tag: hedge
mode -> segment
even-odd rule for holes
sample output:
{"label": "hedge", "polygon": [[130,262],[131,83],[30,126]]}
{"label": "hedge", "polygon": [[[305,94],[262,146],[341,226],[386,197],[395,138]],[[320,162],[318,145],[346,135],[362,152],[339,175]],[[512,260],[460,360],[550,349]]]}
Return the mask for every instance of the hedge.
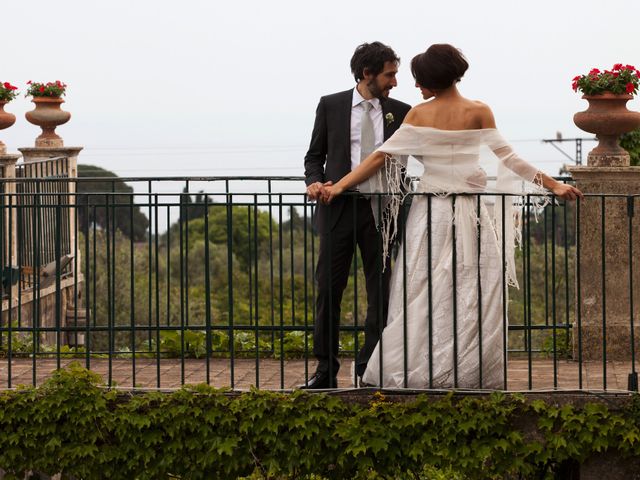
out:
{"label": "hedge", "polygon": [[475,478],[554,478],[565,461],[583,461],[591,454],[613,449],[625,456],[640,455],[640,402],[636,395],[628,408],[615,412],[600,403],[591,403],[579,408],[571,405],[557,406],[538,400],[530,402],[520,395],[461,396],[447,395],[436,399],[422,395],[411,401],[397,402],[378,392],[365,402],[347,402],[336,396],[298,392],[284,394],[257,390],[236,394],[200,385],[169,392],[136,393],[105,389],[98,375],[76,365],[57,371],[42,387],[24,387],[0,393],[0,466],[8,478],[23,478],[27,470],[51,475],[59,472],[68,479],[202,479],[267,478],[272,479]]}

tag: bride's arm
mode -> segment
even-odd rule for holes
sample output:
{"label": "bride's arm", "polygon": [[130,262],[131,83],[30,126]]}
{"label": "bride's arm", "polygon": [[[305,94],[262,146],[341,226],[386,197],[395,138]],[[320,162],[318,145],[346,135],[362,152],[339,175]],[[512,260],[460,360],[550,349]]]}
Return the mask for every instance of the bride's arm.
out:
{"label": "bride's arm", "polygon": [[330,203],[333,199],[352,187],[361,183],[376,173],[383,165],[385,161],[385,153],[379,151],[375,151],[364,160],[357,167],[335,184],[331,186],[324,186],[323,191],[322,198],[325,203]]}
{"label": "bride's arm", "polygon": [[544,187],[550,190],[557,196],[567,200],[575,200],[577,197],[584,198],[583,193],[577,188],[567,184],[565,184],[554,179],[543,172],[539,171],[539,174],[541,178],[542,184]]}
{"label": "bride's arm", "polygon": [[[557,196],[569,200],[574,200],[578,197],[583,198],[582,192],[578,189],[570,185],[565,184],[556,180],[539,170],[520,158],[513,150],[510,146],[506,145],[493,150],[494,152],[507,168],[526,179],[532,178],[538,180],[543,187],[553,192]],[[491,110],[487,105],[481,104],[479,108],[481,128],[486,129],[496,129],[495,119]]]}

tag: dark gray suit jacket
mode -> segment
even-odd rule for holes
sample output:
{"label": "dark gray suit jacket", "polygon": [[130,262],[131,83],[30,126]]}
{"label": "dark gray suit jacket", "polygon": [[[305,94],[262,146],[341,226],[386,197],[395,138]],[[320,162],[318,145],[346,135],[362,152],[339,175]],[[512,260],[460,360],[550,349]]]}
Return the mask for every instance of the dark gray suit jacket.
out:
{"label": "dark gray suit jacket", "polygon": [[[351,171],[351,128],[350,124],[353,93],[353,89],[321,97],[317,109],[310,145],[305,158],[305,181],[307,185],[317,182],[323,182],[331,181],[335,183]],[[391,98],[385,98],[381,103],[383,113],[384,137],[385,141],[398,129],[411,107],[407,104]],[[315,226],[320,234],[327,233],[334,228],[344,206],[345,198],[341,196],[329,205],[319,204],[316,209]],[[388,123],[385,116],[390,112],[393,116],[393,121]],[[330,225],[328,221],[330,216]]]}

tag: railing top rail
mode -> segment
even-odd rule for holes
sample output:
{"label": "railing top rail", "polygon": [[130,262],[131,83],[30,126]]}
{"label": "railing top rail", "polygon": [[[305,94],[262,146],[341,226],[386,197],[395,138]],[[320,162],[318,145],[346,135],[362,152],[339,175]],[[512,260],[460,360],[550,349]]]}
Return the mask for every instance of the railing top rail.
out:
{"label": "railing top rail", "polygon": [[[189,193],[173,192],[115,192],[107,191],[85,192],[49,191],[39,191],[37,192],[0,192],[0,198],[4,198],[4,207],[12,208],[19,205],[23,207],[61,206],[74,208],[73,204],[63,203],[63,198],[76,198],[90,201],[92,206],[108,206],[119,208],[129,205],[135,199],[135,205],[140,206],[160,205],[164,207],[181,206],[199,206],[230,203],[239,206],[247,205],[266,206],[282,204],[296,206],[313,205],[317,203],[309,200],[304,191],[299,192],[199,192],[210,199],[197,200],[192,198],[187,204],[175,197],[192,196],[194,192]],[[536,198],[544,195],[542,194],[488,193],[471,192],[473,193],[457,193],[449,195],[450,198],[459,197],[519,197],[523,199],[522,203],[527,203],[525,198]],[[588,199],[631,199],[640,198],[640,194],[618,194],[595,193],[583,195]],[[413,192],[407,196],[425,196],[442,198],[440,194]],[[375,193],[371,196],[395,195],[399,194]],[[344,192],[345,196],[356,195],[356,192]],[[129,202],[117,202],[122,198],[129,199]],[[220,203],[220,199],[227,199],[230,201]],[[164,200],[159,204],[159,198]],[[96,202],[97,197],[102,200]],[[60,199],[56,203],[55,198]],[[46,200],[36,200],[42,198]]]}
{"label": "railing top rail", "polygon": [[[121,182],[166,182],[170,181],[191,182],[214,182],[218,181],[222,182],[253,181],[305,181],[305,176],[170,176],[148,177],[108,177],[79,177],[69,178],[69,181],[76,182],[116,181]],[[26,178],[0,178],[0,182],[10,182],[32,180],[39,177]],[[559,181],[573,181],[572,177],[567,176],[552,177]],[[51,179],[42,177],[42,181],[46,181]],[[412,180],[417,181],[418,177],[412,177]],[[25,165],[30,165],[37,162],[35,162]],[[58,157],[58,159],[63,158],[67,157]]]}
{"label": "railing top rail", "polygon": [[[75,177],[67,179],[75,183],[104,181],[133,182],[188,182],[245,181],[305,181],[303,176],[295,177],[215,177],[188,177],[176,176],[174,177],[169,176],[165,177]],[[51,179],[47,177],[33,177],[25,178],[20,177],[16,178],[0,178],[0,182],[4,183],[13,182],[29,181],[36,179],[46,181]]]}

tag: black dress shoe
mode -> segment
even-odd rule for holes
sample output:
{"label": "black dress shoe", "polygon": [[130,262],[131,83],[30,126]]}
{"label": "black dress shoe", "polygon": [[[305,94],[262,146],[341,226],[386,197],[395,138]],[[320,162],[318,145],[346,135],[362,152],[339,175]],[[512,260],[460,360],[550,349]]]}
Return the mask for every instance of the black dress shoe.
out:
{"label": "black dress shoe", "polygon": [[337,388],[337,377],[330,377],[328,373],[320,373],[316,372],[308,381],[306,385],[303,384],[298,387],[300,389],[322,389]]}
{"label": "black dress shoe", "polygon": [[370,384],[363,381],[362,376],[358,376],[358,379],[357,388],[367,388],[376,387],[376,385]]}

